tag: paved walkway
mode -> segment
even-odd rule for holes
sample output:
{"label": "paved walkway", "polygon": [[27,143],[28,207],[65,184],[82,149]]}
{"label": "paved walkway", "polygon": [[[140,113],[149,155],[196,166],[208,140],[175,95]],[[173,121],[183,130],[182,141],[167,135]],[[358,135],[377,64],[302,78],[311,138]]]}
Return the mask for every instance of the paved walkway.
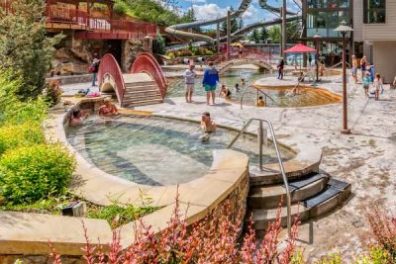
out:
{"label": "paved walkway", "polygon": [[[361,85],[353,85],[348,86],[349,100],[349,125],[352,130],[352,135],[340,135],[342,120],[342,108],[340,104],[316,107],[296,108],[264,108],[260,109],[250,106],[244,106],[242,111],[239,105],[226,102],[219,100],[217,106],[207,106],[204,97],[195,97],[193,105],[185,103],[184,98],[176,98],[166,99],[164,104],[143,107],[137,108],[143,110],[152,110],[158,114],[191,118],[199,120],[202,112],[210,111],[216,122],[221,124],[241,127],[249,118],[256,117],[269,119],[273,122],[278,138],[291,147],[300,145],[308,141],[323,149],[324,154],[321,168],[336,177],[352,183],[353,195],[346,205],[322,219],[313,220],[313,245],[302,243],[306,255],[312,259],[331,252],[338,252],[350,260],[353,254],[364,250],[368,240],[368,225],[365,214],[373,202],[378,201],[395,208],[396,194],[396,164],[394,160],[396,155],[396,90],[390,90],[388,85],[380,101],[365,98]],[[337,93],[342,92],[341,77],[324,78],[320,86]],[[301,225],[300,238],[305,241],[309,241],[309,223]],[[287,76],[284,83],[273,78],[264,82],[268,84],[282,85],[292,80]],[[62,87],[68,92],[73,89],[71,87]]]}
{"label": "paved walkway", "polygon": [[[239,127],[250,118],[257,117],[269,119],[274,123],[278,137],[292,147],[304,142],[309,141],[322,148],[324,155],[321,168],[336,177],[352,183],[353,194],[347,204],[324,218],[313,221],[313,245],[302,243],[305,250],[305,254],[312,259],[331,252],[339,252],[345,257],[351,259],[353,254],[364,250],[368,235],[368,224],[364,214],[373,202],[379,201],[395,208],[396,194],[396,163],[394,159],[396,155],[396,90],[391,90],[387,87],[380,101],[365,98],[361,85],[352,85],[348,87],[349,97],[349,125],[352,130],[352,135],[340,135],[342,120],[342,108],[340,104],[317,107],[297,108],[267,108],[259,109],[254,107],[246,106],[241,110],[239,105],[227,103],[220,100],[216,106],[207,106],[203,97],[194,97],[195,103],[191,104],[185,103],[183,98],[167,99],[164,104],[144,107],[138,109],[152,110],[159,114],[199,119],[202,111],[210,111],[217,123]],[[326,79],[320,86],[339,93],[343,87],[339,81],[340,77]],[[309,223],[301,226],[300,239],[309,241]],[[274,79],[273,83],[280,82]]]}

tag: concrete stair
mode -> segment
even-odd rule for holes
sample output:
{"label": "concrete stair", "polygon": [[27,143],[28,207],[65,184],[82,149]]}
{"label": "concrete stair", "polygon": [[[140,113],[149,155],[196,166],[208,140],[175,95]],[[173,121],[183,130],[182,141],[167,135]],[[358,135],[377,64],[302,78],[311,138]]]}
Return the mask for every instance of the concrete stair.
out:
{"label": "concrete stair", "polygon": [[126,89],[122,103],[122,107],[133,107],[147,105],[158,104],[163,102],[163,100],[159,89],[155,81],[140,81],[138,82],[133,82],[125,83]]}
{"label": "concrete stair", "polygon": [[[327,213],[343,203],[349,196],[351,192],[351,184],[331,178],[329,174],[322,172],[317,173],[313,172],[302,175],[297,179],[289,182],[289,188],[291,192],[292,204],[292,216],[299,214],[301,221],[305,221],[309,219],[321,216]],[[252,215],[255,225],[255,229],[260,232],[265,231],[269,224],[275,220],[280,202],[283,196],[283,202],[281,205],[281,222],[284,227],[287,225],[286,192],[283,184],[263,184],[259,186],[252,186],[248,198],[248,216]]]}

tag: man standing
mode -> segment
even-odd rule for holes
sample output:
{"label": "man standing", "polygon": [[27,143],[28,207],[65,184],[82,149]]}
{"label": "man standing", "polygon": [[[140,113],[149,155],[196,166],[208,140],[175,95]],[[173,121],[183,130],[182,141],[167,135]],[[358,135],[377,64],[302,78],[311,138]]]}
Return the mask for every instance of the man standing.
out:
{"label": "man standing", "polygon": [[92,87],[95,87],[96,85],[96,81],[97,75],[99,68],[100,61],[97,53],[95,53],[93,59],[92,63],[89,69],[89,71],[93,74],[92,79]]}
{"label": "man standing", "polygon": [[192,97],[194,90],[195,80],[196,74],[194,70],[195,66],[191,64],[187,70],[185,71],[184,76],[186,88],[185,98],[187,103],[192,103]]}
{"label": "man standing", "polygon": [[219,81],[219,74],[217,70],[215,69],[214,64],[213,62],[209,62],[209,67],[205,70],[203,80],[203,85],[207,95],[207,105],[210,105],[210,98],[212,98],[212,105],[215,105],[215,92],[217,85]]}

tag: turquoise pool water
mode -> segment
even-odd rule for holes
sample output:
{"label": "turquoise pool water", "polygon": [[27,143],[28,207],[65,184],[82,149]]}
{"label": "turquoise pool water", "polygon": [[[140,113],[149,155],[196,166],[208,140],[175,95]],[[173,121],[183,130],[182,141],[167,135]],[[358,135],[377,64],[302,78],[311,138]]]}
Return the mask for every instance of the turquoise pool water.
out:
{"label": "turquoise pool water", "polygon": [[[197,123],[157,117],[120,117],[110,123],[104,124],[99,118],[95,117],[87,121],[85,125],[78,128],[68,128],[67,137],[72,146],[89,162],[107,173],[141,184],[156,186],[184,183],[205,175],[213,162],[212,151],[216,149],[224,149],[235,136],[237,132],[227,129],[220,128],[210,136],[209,143],[202,143],[200,138],[202,134]],[[238,140],[233,149],[243,152],[249,155],[252,164],[258,164],[258,151],[257,140],[255,136],[247,135]],[[277,162],[273,146],[264,147],[264,162],[269,163]],[[288,150],[282,148],[282,155],[285,160],[293,158],[294,154]]]}

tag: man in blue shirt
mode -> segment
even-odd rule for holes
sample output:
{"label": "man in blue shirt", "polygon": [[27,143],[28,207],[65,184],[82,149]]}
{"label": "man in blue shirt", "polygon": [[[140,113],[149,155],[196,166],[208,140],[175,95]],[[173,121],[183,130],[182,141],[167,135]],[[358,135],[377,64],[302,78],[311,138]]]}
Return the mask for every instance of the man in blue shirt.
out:
{"label": "man in blue shirt", "polygon": [[217,85],[219,81],[219,74],[217,70],[215,68],[213,62],[209,62],[209,67],[205,70],[203,80],[203,86],[207,94],[207,104],[210,105],[210,98],[212,98],[212,105],[216,104],[215,103],[215,92]]}

